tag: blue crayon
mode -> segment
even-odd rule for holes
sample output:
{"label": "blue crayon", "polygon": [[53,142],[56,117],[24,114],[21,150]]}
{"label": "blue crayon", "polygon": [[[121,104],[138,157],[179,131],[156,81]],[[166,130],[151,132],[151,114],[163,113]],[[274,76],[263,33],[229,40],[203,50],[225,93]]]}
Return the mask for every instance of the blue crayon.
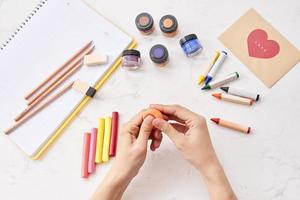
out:
{"label": "blue crayon", "polygon": [[205,82],[206,85],[213,79],[216,74],[218,70],[221,66],[225,60],[227,56],[227,52],[223,51],[220,54],[220,55],[217,60],[214,64],[212,68],[206,77]]}

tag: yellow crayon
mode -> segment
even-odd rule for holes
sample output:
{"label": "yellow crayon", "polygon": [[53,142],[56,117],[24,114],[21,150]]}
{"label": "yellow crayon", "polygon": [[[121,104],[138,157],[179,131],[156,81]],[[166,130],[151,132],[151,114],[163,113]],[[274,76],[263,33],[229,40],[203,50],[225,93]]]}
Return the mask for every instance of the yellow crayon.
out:
{"label": "yellow crayon", "polygon": [[220,54],[220,52],[218,51],[216,51],[213,58],[207,68],[205,68],[205,69],[201,75],[200,75],[198,79],[198,83],[199,85],[203,82],[204,82],[205,79],[207,75],[218,58]]}
{"label": "yellow crayon", "polygon": [[105,120],[105,128],[104,133],[103,148],[102,157],[102,161],[105,162],[109,161],[109,156],[110,140],[111,134],[112,118],[110,117],[106,117]]}
{"label": "yellow crayon", "polygon": [[105,124],[105,120],[104,118],[100,118],[99,120],[98,127],[98,132],[97,139],[96,148],[95,163],[101,163],[102,161],[103,144],[104,136]]}

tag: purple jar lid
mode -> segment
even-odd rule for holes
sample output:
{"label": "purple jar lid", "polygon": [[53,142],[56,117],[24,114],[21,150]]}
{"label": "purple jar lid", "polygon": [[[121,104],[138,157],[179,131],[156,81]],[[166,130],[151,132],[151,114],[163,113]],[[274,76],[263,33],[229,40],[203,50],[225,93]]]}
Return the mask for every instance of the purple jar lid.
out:
{"label": "purple jar lid", "polygon": [[160,44],[156,44],[158,45],[154,45],[150,50],[150,57],[153,62],[159,64],[166,62],[168,59],[168,51],[165,46],[164,46]]}

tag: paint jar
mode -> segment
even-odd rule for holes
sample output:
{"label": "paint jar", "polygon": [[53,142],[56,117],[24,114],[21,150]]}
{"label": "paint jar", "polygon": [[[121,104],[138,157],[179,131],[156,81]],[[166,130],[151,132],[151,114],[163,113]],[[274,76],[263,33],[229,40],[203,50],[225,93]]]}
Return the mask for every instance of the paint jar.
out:
{"label": "paint jar", "polygon": [[178,23],[176,18],[172,15],[164,15],[160,20],[159,24],[160,28],[164,35],[168,37],[172,37],[176,35],[178,32]]}
{"label": "paint jar", "polygon": [[191,57],[197,55],[203,48],[196,34],[189,34],[182,38],[179,43],[185,54],[189,57]]}
{"label": "paint jar", "polygon": [[124,50],[122,53],[122,67],[125,69],[131,70],[135,70],[139,68],[141,64],[140,53],[139,51],[132,49],[128,49],[130,50]]}
{"label": "paint jar", "polygon": [[154,30],[154,21],[151,15],[147,13],[142,13],[140,14],[136,17],[135,22],[137,29],[143,34],[147,35],[151,34]]}
{"label": "paint jar", "polygon": [[160,44],[156,44],[158,45],[154,45],[150,50],[150,57],[151,59],[157,66],[162,67],[168,62],[168,57],[169,57],[167,48],[164,46]]}

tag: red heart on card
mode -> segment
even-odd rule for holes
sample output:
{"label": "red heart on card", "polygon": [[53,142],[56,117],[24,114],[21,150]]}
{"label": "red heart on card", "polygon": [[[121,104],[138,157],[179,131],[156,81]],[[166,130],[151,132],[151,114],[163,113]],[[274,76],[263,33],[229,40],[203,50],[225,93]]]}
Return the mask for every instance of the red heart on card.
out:
{"label": "red heart on card", "polygon": [[268,40],[268,36],[266,32],[264,30],[258,29],[254,29],[249,35],[247,40],[248,46],[248,53],[250,57],[263,58],[271,58],[275,56],[279,53],[280,49],[279,43],[273,40]]}

